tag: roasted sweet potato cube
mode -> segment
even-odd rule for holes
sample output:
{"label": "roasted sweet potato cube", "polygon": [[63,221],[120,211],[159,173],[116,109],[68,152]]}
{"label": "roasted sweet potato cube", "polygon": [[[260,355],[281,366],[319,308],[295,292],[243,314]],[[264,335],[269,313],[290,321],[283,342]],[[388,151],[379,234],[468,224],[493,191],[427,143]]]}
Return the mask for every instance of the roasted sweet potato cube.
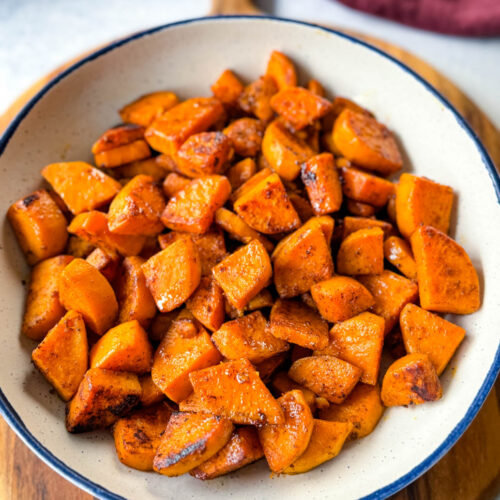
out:
{"label": "roasted sweet potato cube", "polygon": [[215,97],[223,103],[227,105],[235,105],[241,93],[243,92],[244,86],[235,74],[230,69],[226,69],[211,87],[211,89]]}
{"label": "roasted sweet potato cube", "polygon": [[214,455],[226,445],[230,438],[233,431],[233,424],[227,419],[217,416],[199,413],[188,413],[174,412],[171,417],[163,434],[153,462],[155,472],[168,476],[177,476],[189,471],[200,465]]}
{"label": "roasted sweet potato cube", "polygon": [[165,400],[165,396],[164,394],[153,381],[150,373],[138,377],[141,387],[142,391],[140,400],[142,407],[147,407],[152,406]]}
{"label": "roasted sweet potato cube", "polygon": [[48,333],[32,353],[32,360],[35,365],[56,390],[64,401],[70,400],[76,392],[88,367],[88,346],[86,330],[81,314],[75,311],[69,311]]}
{"label": "roasted sweet potato cube", "polygon": [[286,372],[278,372],[272,379],[271,384],[273,391],[277,391],[281,395],[294,390],[298,390],[302,391],[304,398],[306,402],[313,412],[315,411],[316,407],[316,395],[310,390],[298,384],[289,378]]}
{"label": "roasted sweet potato cube", "polygon": [[293,134],[279,121],[275,120],[266,129],[262,142],[262,152],[265,158],[269,163],[272,169],[280,175],[284,180],[293,180],[299,175],[302,164],[315,155],[315,151],[304,141]]}
{"label": "roasted sweet potato cube", "polygon": [[407,304],[402,311],[400,317],[400,324],[402,336],[406,350],[409,354],[414,353],[422,353],[427,355],[434,366],[438,376],[443,372],[454,353],[464,338],[465,334],[465,330],[459,326],[452,323],[444,319],[413,304]]}
{"label": "roasted sweet potato cube", "polygon": [[60,302],[66,310],[74,310],[81,313],[87,325],[98,335],[102,335],[113,325],[118,313],[118,306],[114,292],[111,286],[104,276],[95,268],[83,259],[73,259],[60,274],[58,288]]}
{"label": "roasted sweet potato cube", "polygon": [[231,187],[226,177],[217,175],[212,175],[193,180],[186,188],[180,191],[173,197],[168,202],[161,219],[164,224],[169,228],[174,230],[200,234],[206,232],[209,228],[213,221],[216,210],[223,206],[227,200],[231,191]]}
{"label": "roasted sweet potato cube", "polygon": [[298,215],[302,222],[305,222],[316,215],[309,201],[304,198],[296,193],[289,193],[289,198]]}
{"label": "roasted sweet potato cube", "polygon": [[408,278],[415,280],[417,279],[417,273],[416,264],[410,246],[407,241],[397,236],[389,236],[384,242],[384,253],[385,259],[389,262]]}
{"label": "roasted sweet potato cube", "polygon": [[385,406],[399,406],[416,405],[424,403],[428,401],[434,401],[442,398],[442,388],[438,377],[432,363],[426,354],[414,353],[405,356],[395,361],[388,369],[384,377],[382,385],[381,396],[383,402]]}
{"label": "roasted sweet potato cube", "polygon": [[214,98],[197,97],[189,99],[171,108],[155,119],[146,130],[145,137],[150,146],[155,150],[168,155],[174,155],[185,141],[192,135],[201,132],[205,131],[224,117],[225,113],[223,105],[218,99]]}
{"label": "roasted sweet potato cube", "polygon": [[368,111],[364,108],[353,101],[344,97],[336,96],[333,100],[332,106],[332,110],[333,118],[337,118],[341,113],[346,108],[354,112],[367,115],[373,117],[373,114]]}
{"label": "roasted sweet potato cube", "polygon": [[231,360],[245,358],[254,363],[259,363],[281,352],[288,350],[289,346],[287,342],[273,336],[266,329],[266,320],[260,311],[256,311],[243,317],[224,323],[212,336],[212,340],[225,358]]}
{"label": "roasted sweet potato cube", "polygon": [[146,127],[150,125],[154,119],[160,116],[169,109],[178,104],[178,98],[174,93],[167,91],[156,91],[158,92],[149,93],[140,97],[131,103],[123,107],[119,112],[121,117],[124,122],[140,125]]}
{"label": "roasted sweet potato cube", "polygon": [[363,370],[347,362],[330,355],[322,355],[320,356],[312,356],[299,359],[293,363],[288,373],[289,377],[299,384],[304,386],[312,391],[316,394],[325,398],[329,401],[336,404],[341,404],[353,389],[359,380]]}
{"label": "roasted sweet potato cube", "polygon": [[346,199],[346,207],[349,213],[355,216],[364,217],[371,217],[376,213],[376,209],[371,205],[350,199]]}
{"label": "roasted sweet potato cube", "polygon": [[386,175],[391,174],[401,169],[403,163],[400,151],[392,133],[383,125],[365,113],[358,113],[347,108],[340,113],[335,121],[333,131],[333,141],[341,154],[361,167]]}
{"label": "roasted sweet potato cube", "polygon": [[266,287],[272,275],[272,271],[270,258],[263,245],[257,240],[253,240],[247,245],[240,248],[223,260],[213,268],[212,272],[213,276],[217,282],[224,291],[225,295],[234,307],[241,309],[247,305],[249,301],[259,293],[262,289]]}
{"label": "roasted sweet potato cube", "polygon": [[310,79],[307,86],[308,90],[319,96],[324,97],[325,97],[326,93],[324,88],[321,83],[317,80],[313,79]]}
{"label": "roasted sweet potato cube", "polygon": [[402,235],[408,239],[421,224],[434,227],[442,232],[447,233],[449,228],[450,218],[454,195],[451,187],[434,182],[424,177],[420,177],[407,173],[403,173],[400,177],[397,187],[396,192],[395,206],[396,210],[396,217],[398,228]]}
{"label": "roasted sweet potato cube", "polygon": [[145,471],[153,471],[153,462],[157,449],[161,442],[162,435],[171,417],[172,411],[166,404],[162,403],[152,407],[135,411],[132,415],[119,419],[115,424],[113,428],[113,436],[116,450],[119,460],[124,464],[135,469]]}
{"label": "roasted sweet potato cube", "polygon": [[254,157],[260,152],[261,144],[264,133],[265,127],[263,123],[257,119],[245,117],[235,120],[224,129],[223,132],[230,140],[237,155],[244,157]]}
{"label": "roasted sweet potato cube", "polygon": [[395,185],[391,182],[387,180],[365,172],[355,168],[350,168],[342,167],[341,172],[343,181],[342,186],[344,195],[353,200],[371,205],[375,207],[382,207],[386,205],[390,196],[394,195],[395,189]]}
{"label": "roasted sweet potato cube", "polygon": [[379,228],[368,228],[359,230],[351,234],[344,239],[341,244],[337,256],[337,272],[341,274],[350,275],[377,274],[382,273],[384,264],[383,231]]}
{"label": "roasted sweet potato cube", "polygon": [[345,321],[368,309],[373,306],[374,300],[370,292],[360,283],[355,279],[345,276],[334,276],[328,280],[317,283],[311,287],[311,295],[322,317],[328,321],[335,323]]}
{"label": "roasted sweet potato cube", "polygon": [[199,285],[201,277],[201,264],[197,248],[190,238],[183,238],[176,241],[160,252],[154,255],[141,266],[146,280],[146,284],[152,295],[160,312],[169,312],[183,304],[189,298]]}
{"label": "roasted sweet potato cube", "polygon": [[112,168],[151,157],[151,151],[146,140],[140,139],[111,149],[105,150],[94,154],[94,163],[99,167]]}
{"label": "roasted sweet potato cube", "polygon": [[281,90],[290,87],[295,87],[297,84],[297,77],[295,68],[291,60],[281,52],[274,50],[271,54],[266,70],[266,75],[274,80],[277,87]]}
{"label": "roasted sweet potato cube", "polygon": [[170,169],[165,168],[158,160],[159,156],[142,160],[135,161],[128,164],[113,168],[114,177],[118,179],[131,179],[138,175],[146,175],[152,177],[155,182],[161,182],[170,171]]}
{"label": "roasted sweet potato cube", "polygon": [[384,270],[382,274],[376,275],[359,276],[358,279],[369,291],[372,295],[375,301],[371,309],[373,313],[385,319],[385,334],[389,333],[395,325],[404,306],[408,303],[415,303],[418,297],[418,287],[416,283],[388,270]]}
{"label": "roasted sweet potato cube", "polygon": [[227,170],[226,175],[231,185],[233,190],[235,190],[245,183],[248,180],[257,172],[257,166],[254,159],[250,158],[245,158],[232,166]]}
{"label": "roasted sweet potato cube", "polygon": [[144,137],[145,127],[132,124],[127,124],[121,125],[112,128],[103,133],[97,141],[92,145],[92,153],[95,155],[105,151],[109,151],[134,142]]}
{"label": "roasted sweet potato cube", "polygon": [[245,313],[268,307],[273,307],[274,299],[270,291],[266,288],[258,293],[255,297],[251,299],[245,307],[240,309],[236,308],[226,299],[225,302],[225,310],[226,314],[229,318],[234,319],[242,317]]}
{"label": "roasted sweet potato cube", "polygon": [[284,416],[279,404],[271,394],[260,378],[258,372],[247,359],[238,359],[240,360],[226,362],[190,374],[190,378],[195,394],[199,397],[204,407],[213,414],[222,416],[230,419],[237,424],[261,425],[265,423],[276,424],[284,424]]}
{"label": "roasted sweet potato cube", "polygon": [[187,300],[186,305],[196,319],[211,331],[215,331],[222,325],[225,316],[224,297],[222,289],[211,277],[206,276],[201,278],[200,284],[191,297]]}
{"label": "roasted sweet potato cube", "polygon": [[420,226],[413,234],[411,238],[411,244],[417,267],[417,272],[419,287],[420,303],[423,308],[439,312],[459,314],[468,314],[477,311],[480,306],[480,292],[478,275],[466,251],[457,243],[439,230],[429,226]]}
{"label": "roasted sweet potato cube", "polygon": [[191,183],[191,179],[171,171],[165,178],[162,186],[164,195],[168,198],[171,198],[184,189]]}
{"label": "roasted sweet potato cube", "polygon": [[238,188],[232,193],[231,198],[233,202],[249,192],[262,181],[273,173],[269,167],[263,168],[253,175]]}
{"label": "roasted sweet potato cube", "polygon": [[202,413],[211,413],[204,406],[202,401],[200,397],[196,393],[192,392],[189,396],[178,404],[179,408],[179,411],[185,412]]}
{"label": "roasted sweet potato cube", "polygon": [[314,418],[314,425],[312,434],[307,448],[303,454],[293,463],[283,471],[286,474],[298,474],[306,472],[337,456],[340,452],[346,440],[352,431],[352,424],[349,422],[331,422]]}
{"label": "roasted sweet potato cube", "polygon": [[383,318],[368,312],[364,312],[348,320],[335,324],[330,332],[329,344],[325,349],[314,351],[314,355],[331,355],[348,362],[362,370],[360,381],[374,386],[377,382],[384,339],[384,334],[385,322]]}
{"label": "roasted sweet potato cube", "polygon": [[67,243],[66,253],[73,257],[82,258],[86,258],[96,247],[95,245],[88,241],[75,235],[70,235]]}
{"label": "roasted sweet potato cube", "polygon": [[121,257],[117,254],[119,253],[106,251],[100,248],[95,248],[86,259],[86,261],[96,268],[111,284],[116,277],[120,264]]}
{"label": "roasted sweet potato cube", "polygon": [[59,300],[58,290],[59,284],[59,277],[63,270],[74,258],[68,255],[61,255],[43,261],[36,265],[31,272],[30,283],[27,297],[25,310],[21,329],[25,335],[34,340],[41,340],[45,335],[64,315],[64,309]]}
{"label": "roasted sweet potato cube", "polygon": [[240,95],[237,102],[239,106],[245,113],[252,114],[260,120],[267,122],[273,118],[274,112],[270,104],[271,97],[278,91],[278,87],[272,78],[266,75],[264,75],[245,87],[243,91]]}
{"label": "roasted sweet potato cube", "polygon": [[114,371],[97,368],[92,368],[86,372],[73,399],[68,404],[66,414],[66,427],[69,432],[78,433],[108,427],[129,411],[140,401],[141,387],[135,374]]}
{"label": "roasted sweet potato cube", "polygon": [[301,390],[293,390],[283,395],[277,400],[283,410],[285,422],[279,425],[265,424],[258,429],[259,438],[267,461],[271,470],[279,473],[289,466],[303,454],[309,443],[313,429],[313,416]]}
{"label": "roasted sweet potato cube", "polygon": [[372,218],[345,216],[343,222],[343,233],[342,238],[345,239],[349,235],[361,229],[377,227],[383,230],[385,239],[392,234],[394,230],[392,225],[388,222]]}
{"label": "roasted sweet potato cube", "polygon": [[298,300],[282,299],[278,299],[271,310],[270,321],[267,328],[272,335],[280,339],[311,349],[322,349],[326,347],[328,343],[328,323],[322,319],[317,312]]}
{"label": "roasted sweet potato cube", "polygon": [[254,364],[254,365],[260,376],[263,382],[267,384],[275,371],[287,361],[288,356],[288,352],[283,352],[266,359],[259,363]]}
{"label": "roasted sweet potato cube", "polygon": [[234,471],[258,460],[264,456],[257,432],[254,427],[244,426],[234,430],[229,441],[219,452],[197,467],[189,472],[192,476],[202,480],[209,480]]}

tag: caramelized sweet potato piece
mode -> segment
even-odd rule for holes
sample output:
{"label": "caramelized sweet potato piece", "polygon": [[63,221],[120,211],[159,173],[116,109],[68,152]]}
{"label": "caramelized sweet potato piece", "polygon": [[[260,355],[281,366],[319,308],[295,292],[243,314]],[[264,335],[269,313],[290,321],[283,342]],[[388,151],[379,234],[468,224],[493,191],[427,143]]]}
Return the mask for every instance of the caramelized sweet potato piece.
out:
{"label": "caramelized sweet potato piece", "polygon": [[294,65],[288,57],[279,51],[273,50],[271,54],[266,70],[266,75],[274,80],[275,83],[279,90],[282,90],[288,87],[295,87],[297,84],[297,77]]}
{"label": "caramelized sweet potato piece", "polygon": [[151,151],[146,140],[140,139],[133,142],[111,149],[94,154],[94,163],[99,167],[112,168],[151,157]]}
{"label": "caramelized sweet potato piece", "polygon": [[411,238],[411,244],[416,263],[420,298],[420,303],[423,308],[439,312],[459,314],[468,314],[477,311],[480,306],[480,292],[478,275],[466,251],[457,243],[439,230],[429,226],[420,226],[413,234]]}
{"label": "caramelized sweet potato piece", "polygon": [[393,226],[389,223],[385,221],[379,220],[373,218],[359,217],[345,216],[343,222],[343,234],[342,238],[344,239],[352,233],[362,229],[377,227],[383,230],[384,234],[384,238],[386,238],[393,233]]}
{"label": "caramelized sweet potato piece", "polygon": [[316,397],[314,393],[310,390],[298,384],[291,380],[285,372],[278,372],[273,378],[271,384],[273,390],[282,395],[290,391],[299,390],[303,393],[304,398],[307,404],[314,413],[316,406]]}
{"label": "caramelized sweet potato piece", "polygon": [[264,383],[268,383],[271,377],[278,368],[284,364],[288,357],[288,352],[283,352],[266,359],[259,363],[253,364],[258,372],[260,377]]}
{"label": "caramelized sweet potato piece", "polygon": [[310,203],[305,198],[301,196],[296,193],[289,193],[289,199],[297,213],[302,222],[305,222],[316,215]]}
{"label": "caramelized sweet potato piece", "polygon": [[367,115],[373,117],[372,113],[371,113],[364,108],[353,101],[344,97],[338,96],[333,99],[332,108],[332,113],[334,118],[337,118],[341,113],[346,108],[354,112]]}
{"label": "caramelized sweet potato piece", "polygon": [[103,250],[100,248],[95,248],[86,259],[86,261],[96,268],[111,284],[116,277],[120,264],[120,256],[115,252],[110,252]]}
{"label": "caramelized sweet potato piece", "polygon": [[253,176],[257,173],[257,167],[254,159],[250,158],[245,158],[232,166],[227,170],[226,175],[231,185],[233,190],[237,189]]}
{"label": "caramelized sweet potato piece", "polygon": [[365,229],[361,229],[351,234],[344,239],[341,244],[337,256],[337,272],[341,274],[350,275],[379,274],[383,272],[384,264],[383,231],[379,228],[369,228]]}
{"label": "caramelized sweet potato piece", "polygon": [[103,335],[113,324],[118,314],[118,306],[114,292],[111,286],[104,276],[95,268],[83,259],[74,259],[63,270],[59,278],[59,299],[62,305],[68,310],[74,310],[81,313],[87,325],[98,335]]}
{"label": "caramelized sweet potato piece", "polygon": [[386,205],[390,196],[394,194],[395,190],[395,185],[390,181],[362,171],[356,168],[348,168],[342,167],[341,171],[343,182],[342,186],[344,195],[353,200],[371,205],[375,207],[382,207]]}
{"label": "caramelized sweet potato piece", "polygon": [[152,406],[165,400],[165,396],[163,393],[153,381],[150,373],[138,377],[141,387],[142,391],[140,400],[142,407],[147,407]]}
{"label": "caramelized sweet potato piece", "polygon": [[86,258],[96,247],[94,244],[75,235],[70,235],[68,240],[67,249],[66,253],[73,257],[82,258]]}
{"label": "caramelized sweet potato piece", "polygon": [[443,372],[454,353],[464,338],[465,334],[465,330],[459,326],[452,323],[444,319],[413,304],[407,304],[402,311],[400,317],[400,323],[402,336],[406,350],[409,354],[414,353],[419,353],[426,354],[434,366],[438,377]]}
{"label": "caramelized sweet potato piece", "polygon": [[434,401],[442,398],[442,388],[438,377],[432,363],[426,354],[415,353],[409,354],[395,361],[388,369],[384,377],[382,385],[381,396],[383,402],[385,406],[399,406],[416,405],[424,403],[428,401]]}
{"label": "caramelized sweet potato piece", "polygon": [[169,109],[178,104],[178,98],[174,93],[167,91],[156,91],[142,96],[122,108],[119,113],[123,121],[127,123],[131,123],[147,127],[152,123],[154,119],[160,116]]}
{"label": "caramelized sweet potato piece", "polygon": [[277,85],[271,77],[264,75],[244,88],[238,99],[238,105],[245,113],[252,114],[260,120],[267,122],[273,118],[274,114],[270,104],[270,99],[278,90]]}
{"label": "caramelized sweet potato piece", "polygon": [[165,178],[163,184],[163,191],[164,195],[168,198],[172,198],[180,191],[186,188],[190,183],[191,179],[183,176],[174,172],[170,172]]}
{"label": "caramelized sweet potato piece", "polygon": [[230,140],[234,148],[234,152],[238,155],[244,157],[254,157],[259,153],[265,128],[264,124],[257,119],[245,117],[235,120],[224,129],[223,132]]}
{"label": "caramelized sweet potato piece", "polygon": [[103,133],[99,139],[92,145],[92,152],[94,155],[105,151],[109,151],[131,143],[140,139],[143,139],[145,130],[144,127],[132,124],[125,124],[110,129]]}
{"label": "caramelized sweet potato piece", "polygon": [[201,278],[200,284],[191,297],[187,300],[186,305],[196,319],[212,332],[216,330],[223,324],[225,313],[223,291],[215,281],[207,276]]}
{"label": "caramelized sweet potato piece", "polygon": [[309,80],[309,81],[307,86],[308,90],[319,96],[324,97],[325,97],[326,93],[325,90],[320,82],[314,79]]}
{"label": "caramelized sweet potato piece", "polygon": [[352,200],[347,198],[346,203],[346,207],[349,213],[355,216],[366,217],[370,217],[374,215],[376,211],[375,207],[371,205],[357,201]]}
{"label": "caramelized sweet potato piece", "polygon": [[244,86],[235,74],[227,68],[219,77],[215,83],[211,87],[214,96],[226,105],[235,105],[241,93],[243,92]]}
{"label": "caramelized sweet potato piece", "polygon": [[397,236],[391,236],[384,241],[384,253],[385,259],[398,269],[403,274],[410,279],[417,280],[417,272],[415,260],[414,260],[410,245],[403,239]]}

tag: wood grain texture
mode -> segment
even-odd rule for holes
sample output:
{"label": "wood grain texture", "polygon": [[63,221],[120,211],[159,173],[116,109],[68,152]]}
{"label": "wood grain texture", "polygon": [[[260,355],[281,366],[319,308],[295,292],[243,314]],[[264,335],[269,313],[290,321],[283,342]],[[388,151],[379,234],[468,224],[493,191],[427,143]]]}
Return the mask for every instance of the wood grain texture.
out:
{"label": "wood grain texture", "polygon": [[[447,500],[451,499],[470,500],[487,500],[495,498],[500,491],[500,383],[497,382],[481,410],[469,428],[448,454],[423,476],[403,490],[392,497],[395,500]],[[72,485],[42,462],[28,449],[0,417],[0,500],[38,499],[49,500],[91,500],[92,496]],[[401,48],[366,35],[354,33],[359,37],[381,48],[411,67],[441,92],[457,109],[469,123],[482,140],[496,165],[500,165],[500,135],[491,122],[457,86],[425,62]],[[0,134],[26,102],[32,97],[52,78],[76,61],[71,61],[39,81],[18,98],[0,119]],[[249,0],[214,0],[212,14],[259,13]]]}

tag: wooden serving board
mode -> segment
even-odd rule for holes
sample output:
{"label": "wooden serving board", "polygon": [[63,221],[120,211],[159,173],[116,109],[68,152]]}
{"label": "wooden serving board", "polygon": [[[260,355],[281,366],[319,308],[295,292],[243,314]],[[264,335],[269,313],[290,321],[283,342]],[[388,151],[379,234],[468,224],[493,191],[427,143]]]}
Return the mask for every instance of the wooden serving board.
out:
{"label": "wooden serving board", "polygon": [[[447,455],[423,476],[393,497],[398,500],[451,500],[494,499],[500,490],[500,384],[498,380],[483,407],[469,428]],[[60,500],[91,500],[91,496],[65,480],[41,461],[29,450],[0,417],[0,500]],[[428,64],[412,54],[392,44],[366,35],[349,32],[384,50],[414,69],[446,97],[466,119],[484,143],[496,165],[500,166],[500,134],[482,111],[449,80]],[[0,134],[29,99],[35,95],[47,82],[77,60],[72,60],[41,79],[18,98],[0,119]],[[247,0],[214,0],[211,14],[255,14],[260,12]]]}

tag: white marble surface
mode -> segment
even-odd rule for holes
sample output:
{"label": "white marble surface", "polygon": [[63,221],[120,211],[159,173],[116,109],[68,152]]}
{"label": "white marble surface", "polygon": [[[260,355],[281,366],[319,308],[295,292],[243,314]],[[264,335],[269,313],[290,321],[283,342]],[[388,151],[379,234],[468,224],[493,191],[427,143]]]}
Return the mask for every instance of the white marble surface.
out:
{"label": "white marble surface", "polygon": [[[198,17],[207,13],[211,4],[209,0],[0,0],[0,114],[10,102],[33,82],[66,60],[94,47],[135,31],[189,17]],[[432,64],[458,84],[490,117],[500,129],[500,37],[487,39],[463,38],[436,34],[414,29],[351,10],[331,0],[259,0],[259,6],[275,15],[331,24],[364,32],[386,39],[414,52]]]}

